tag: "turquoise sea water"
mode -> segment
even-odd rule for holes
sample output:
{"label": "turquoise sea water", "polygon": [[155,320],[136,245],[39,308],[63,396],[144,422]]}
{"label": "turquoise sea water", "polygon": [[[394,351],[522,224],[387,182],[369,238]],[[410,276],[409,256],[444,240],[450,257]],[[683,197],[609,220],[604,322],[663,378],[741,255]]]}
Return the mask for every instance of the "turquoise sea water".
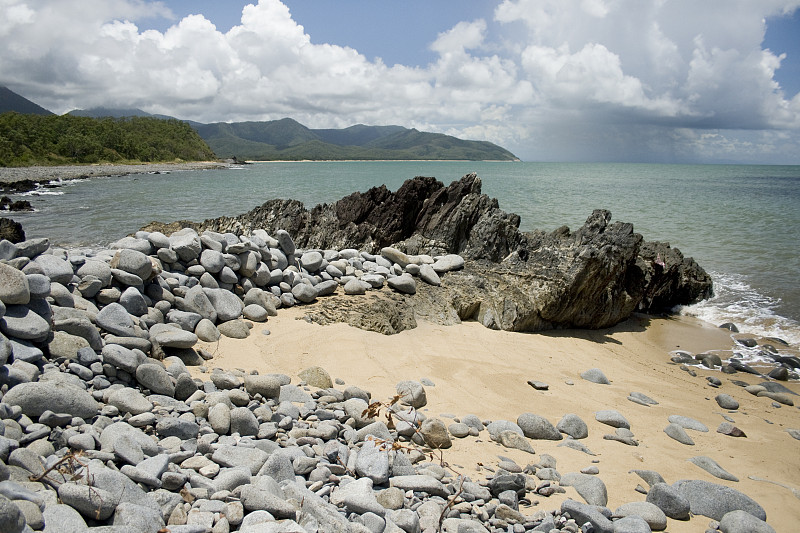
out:
{"label": "turquoise sea water", "polygon": [[595,208],[609,209],[616,220],[630,222],[648,240],[666,240],[709,270],[715,281],[715,298],[684,311],[715,324],[731,320],[744,331],[780,337],[800,345],[800,166],[585,164],[498,162],[302,162],[298,163],[257,163],[240,168],[79,180],[44,195],[36,193],[27,196],[38,212],[15,216],[30,237],[49,236],[54,243],[65,246],[104,245],[134,231],[150,221],[195,220],[242,213],[272,198],[294,198],[309,206],[334,201],[350,193],[383,184],[395,191],[405,180],[419,175],[432,176],[447,184],[469,172],[477,172],[483,183],[483,192],[498,199],[501,209],[521,215],[521,230],[539,229],[552,230],[564,224],[575,230]]}

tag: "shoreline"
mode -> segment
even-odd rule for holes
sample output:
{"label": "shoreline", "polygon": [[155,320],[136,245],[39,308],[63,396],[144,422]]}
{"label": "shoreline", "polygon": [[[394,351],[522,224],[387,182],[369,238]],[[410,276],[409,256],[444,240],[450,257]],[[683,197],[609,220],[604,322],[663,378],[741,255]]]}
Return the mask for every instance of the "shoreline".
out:
{"label": "shoreline", "polygon": [[[790,489],[748,478],[752,475],[799,488],[800,466],[799,443],[785,430],[800,427],[798,407],[779,406],[766,398],[753,396],[730,381],[735,380],[756,384],[765,380],[759,376],[739,373],[728,377],[717,370],[694,368],[695,377],[670,361],[671,350],[684,350],[694,353],[730,349],[730,333],[691,317],[673,316],[667,318],[638,315],[614,327],[601,330],[563,330],[528,334],[491,330],[473,321],[447,327],[420,321],[418,327],[389,337],[342,324],[321,326],[302,319],[309,306],[282,310],[266,323],[256,324],[246,340],[225,339],[203,346],[215,356],[207,362],[208,368],[287,374],[297,384],[299,371],[318,365],[346,384],[333,386],[341,390],[350,385],[372,392],[372,401],[386,401],[394,395],[396,382],[429,378],[435,386],[425,387],[428,403],[420,412],[451,425],[455,418],[474,413],[483,420],[515,420],[525,412],[536,413],[554,424],[566,413],[575,413],[589,426],[589,436],[579,441],[597,455],[592,456],[559,445],[566,441],[530,440],[536,455],[499,445],[483,430],[478,437],[453,438],[453,447],[443,452],[444,460],[474,481],[486,480],[502,455],[522,466],[539,462],[543,453],[555,457],[559,473],[577,472],[594,464],[608,489],[608,507],[612,510],[626,502],[645,500],[635,489],[638,484],[646,485],[632,470],[655,470],[670,484],[681,479],[699,479],[735,488],[756,500],[767,511],[767,522],[778,531],[789,531],[800,518],[800,508]],[[615,430],[595,420],[595,411],[615,409],[628,420],[638,447],[602,438]],[[683,415],[703,422],[710,432],[689,431],[696,445],[683,445],[664,434],[670,415]],[[543,498],[531,493],[534,505],[519,507],[524,515],[557,509],[566,498],[583,499],[569,486],[565,493]],[[695,456],[709,456],[740,479],[736,482],[724,481],[687,462]],[[678,533],[702,530],[711,520],[699,515],[688,521],[668,520],[667,530]],[[603,386],[580,378],[580,372],[600,367],[612,383]],[[714,431],[729,416],[748,437],[736,438]],[[713,399],[720,392],[733,396],[742,406],[736,411],[723,411]],[[627,401],[628,393],[642,392],[660,403],[649,407]],[[534,390],[527,380],[543,381],[549,385],[548,391]],[[191,375],[207,382],[210,374],[194,367]],[[711,386],[705,377],[718,377],[723,383],[718,389]],[[800,382],[782,382],[795,393],[800,393]]]}
{"label": "shoreline", "polygon": [[226,168],[231,165],[225,162],[209,161],[200,161],[196,162],[162,163],[116,164],[70,165],[50,166],[8,167],[0,167],[0,184],[11,184],[24,181],[39,181],[62,180],[117,176],[153,172],[187,171],[220,168]]}

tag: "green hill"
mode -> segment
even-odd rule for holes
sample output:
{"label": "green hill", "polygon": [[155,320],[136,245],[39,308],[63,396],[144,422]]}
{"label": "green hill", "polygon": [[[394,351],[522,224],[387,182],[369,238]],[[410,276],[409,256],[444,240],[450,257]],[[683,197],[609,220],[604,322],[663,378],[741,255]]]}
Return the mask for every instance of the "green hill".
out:
{"label": "green hill", "polygon": [[[515,155],[499,146],[489,142],[464,140],[448,135],[424,132],[399,126],[371,126],[360,124],[342,129],[311,129],[289,117],[278,120],[258,122],[213,123],[207,124],[187,121],[198,133],[218,157],[251,160],[406,160],[419,159],[450,160],[517,160]],[[139,109],[114,109],[100,108],[70,111],[71,115],[97,117],[155,116],[162,118],[171,118],[160,115],[151,115]]]}
{"label": "green hill", "polygon": [[198,132],[218,156],[225,158],[234,157],[253,160],[346,160],[350,159],[363,160],[387,159],[392,160],[429,159],[444,160],[517,160],[514,154],[490,142],[462,140],[448,135],[423,132],[398,126],[375,126],[357,125],[342,129],[310,129],[291,119],[285,118],[277,121],[210,124],[196,127]]}
{"label": "green hill", "polygon": [[109,162],[159,162],[180,160],[187,161],[216,159],[215,155],[190,125],[175,119],[165,120],[149,117],[107,118],[100,119],[67,115],[51,115],[47,116],[7,112],[0,115],[0,166],[19,166]]}
{"label": "green hill", "polygon": [[4,86],[0,86],[0,113],[11,111],[24,114],[53,115],[53,113],[16,93]]}

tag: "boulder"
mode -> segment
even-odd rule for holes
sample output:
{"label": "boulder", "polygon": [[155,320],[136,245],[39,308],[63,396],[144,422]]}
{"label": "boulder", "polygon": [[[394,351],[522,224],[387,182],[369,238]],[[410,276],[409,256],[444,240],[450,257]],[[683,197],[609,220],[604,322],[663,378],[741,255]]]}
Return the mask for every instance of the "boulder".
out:
{"label": "boulder", "polygon": [[0,301],[6,305],[23,304],[29,303],[31,294],[30,293],[29,284],[28,280],[23,272],[11,266],[0,263]]}
{"label": "boulder", "polygon": [[9,390],[3,398],[2,402],[11,405],[17,405],[22,409],[22,413],[30,417],[38,417],[44,412],[48,410],[58,413],[68,413],[76,417],[90,419],[98,413],[99,406],[90,393],[80,388],[67,385],[66,383],[46,382],[20,383]]}

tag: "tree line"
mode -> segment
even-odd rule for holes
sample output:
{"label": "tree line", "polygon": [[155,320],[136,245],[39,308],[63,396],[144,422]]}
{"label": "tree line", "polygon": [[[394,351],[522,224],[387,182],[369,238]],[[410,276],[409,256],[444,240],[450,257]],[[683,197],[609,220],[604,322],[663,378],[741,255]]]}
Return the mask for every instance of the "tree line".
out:
{"label": "tree line", "polygon": [[216,159],[214,153],[191,126],[176,119],[160,119],[149,117],[95,118],[66,115],[53,115],[47,116],[7,112],[0,115],[0,167],[115,162],[153,162],[209,160]]}

